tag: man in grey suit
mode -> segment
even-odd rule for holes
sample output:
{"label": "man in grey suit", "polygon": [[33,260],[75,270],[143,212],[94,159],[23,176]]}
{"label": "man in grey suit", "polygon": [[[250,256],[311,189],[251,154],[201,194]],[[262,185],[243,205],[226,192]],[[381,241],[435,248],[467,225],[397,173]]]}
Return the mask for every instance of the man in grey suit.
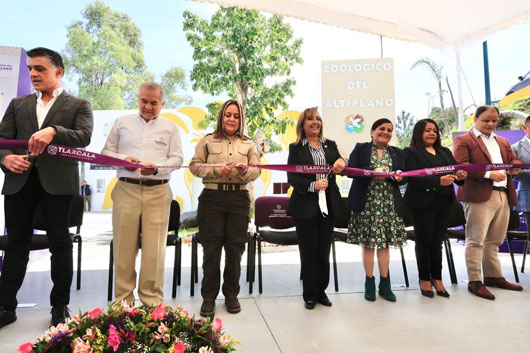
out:
{"label": "man in grey suit", "polygon": [[64,73],[64,66],[61,56],[52,50],[44,48],[36,48],[27,52],[28,59],[27,64],[35,93],[11,101],[0,124],[0,139],[28,139],[28,150],[0,150],[0,166],[6,175],[2,192],[5,196],[5,219],[8,241],[0,279],[0,328],[16,320],[17,293],[22,284],[28,262],[34,219],[39,204],[44,214],[51,255],[51,275],[53,286],[50,296],[52,320],[51,324],[55,326],[69,317],[70,287],[73,273],[72,244],[69,234],[68,223],[73,195],[78,193],[79,187],[78,162],[55,158],[42,154],[50,143],[82,148],[89,144],[93,126],[93,117],[90,105],[87,101],[69,95],[61,86],[60,81]]}
{"label": "man in grey suit", "polygon": [[[522,169],[521,172],[513,178],[518,181],[517,194],[518,203],[514,208],[514,210],[524,213],[525,219],[527,226],[530,230],[530,169]],[[519,141],[512,145],[512,149],[523,164],[530,164],[530,116],[528,116],[523,127],[526,135]]]}

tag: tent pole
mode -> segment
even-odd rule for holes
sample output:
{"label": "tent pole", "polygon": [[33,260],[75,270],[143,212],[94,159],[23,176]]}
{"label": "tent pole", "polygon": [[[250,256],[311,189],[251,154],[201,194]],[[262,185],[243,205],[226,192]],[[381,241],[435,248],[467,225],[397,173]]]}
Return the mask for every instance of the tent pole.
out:
{"label": "tent pole", "polygon": [[456,48],[456,64],[457,76],[458,106],[458,131],[464,131],[465,127],[464,115],[462,85],[462,80],[461,76],[462,72],[461,63],[460,52],[459,48]]}
{"label": "tent pole", "polygon": [[488,50],[487,45],[487,41],[483,41],[483,52],[484,70],[485,92],[485,104],[487,105],[491,105],[490,83],[489,69]]}
{"label": "tent pole", "polygon": [[381,58],[385,57],[383,55],[383,37],[384,36],[380,35],[380,48]]}

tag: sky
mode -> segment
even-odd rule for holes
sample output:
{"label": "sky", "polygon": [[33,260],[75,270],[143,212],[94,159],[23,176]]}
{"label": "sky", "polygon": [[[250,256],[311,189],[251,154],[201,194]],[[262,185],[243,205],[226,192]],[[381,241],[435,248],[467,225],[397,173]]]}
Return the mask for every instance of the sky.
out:
{"label": "sky", "polygon": [[[218,9],[216,5],[185,0],[152,0],[148,2],[138,2],[127,0],[108,0],[104,2],[113,9],[128,14],[141,30],[148,70],[156,74],[158,78],[169,69],[176,66],[182,67],[188,75],[193,66],[192,51],[182,30],[182,11],[189,10],[207,19]],[[303,39],[302,56],[304,63],[293,68],[293,75],[297,82],[294,89],[295,95],[289,102],[290,110],[301,110],[310,106],[321,105],[321,62],[327,60],[340,60],[370,58],[377,58],[381,56],[379,36],[341,29],[330,26],[292,19],[286,19],[292,26],[295,36]],[[3,14],[10,14],[0,20],[0,45],[19,46],[29,49],[40,45],[62,52],[66,42],[66,28],[72,21],[81,19],[81,12],[90,1],[42,0],[38,2],[29,0],[0,0],[0,6]],[[417,118],[426,118],[429,106],[439,106],[436,81],[429,72],[421,68],[411,70],[412,64],[420,58],[427,57],[442,65],[452,87],[456,92],[457,80],[454,53],[445,53],[421,44],[383,38],[383,56],[393,58],[395,65],[395,87],[396,115],[402,110],[410,112]],[[512,85],[518,82],[517,77],[530,72],[530,21],[497,33],[488,38],[491,91],[492,100],[500,99]],[[462,68],[466,79],[462,82],[464,107],[483,104],[485,100],[483,68],[482,43],[478,42],[464,49],[461,55]],[[197,92],[192,92],[190,87],[190,94],[194,100],[193,105],[204,107],[213,97]],[[75,79],[66,75],[65,80],[67,85],[75,91]],[[445,105],[450,107],[450,97],[445,94]],[[469,114],[475,110],[471,107],[464,111]]]}

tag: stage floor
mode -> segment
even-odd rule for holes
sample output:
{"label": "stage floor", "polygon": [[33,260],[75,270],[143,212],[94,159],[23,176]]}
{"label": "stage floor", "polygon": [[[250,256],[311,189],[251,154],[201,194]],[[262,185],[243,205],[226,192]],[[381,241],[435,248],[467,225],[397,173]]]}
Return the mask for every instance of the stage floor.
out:
{"label": "stage floor", "polygon": [[[339,292],[334,291],[332,275],[327,293],[334,306],[330,308],[319,305],[312,311],[304,309],[301,293],[299,257],[296,247],[268,248],[264,252],[264,289],[262,294],[257,294],[257,282],[254,287],[254,294],[250,295],[243,275],[241,281],[241,313],[235,315],[227,313],[221,293],[217,301],[217,317],[222,318],[225,329],[242,342],[237,351],[259,353],[346,352],[530,352],[527,336],[530,311],[530,274],[520,274],[521,284],[527,288],[522,292],[512,292],[499,289],[491,289],[498,299],[489,301],[468,294],[462,244],[452,243],[459,283],[451,286],[448,272],[444,267],[444,282],[451,295],[450,299],[435,296],[432,300],[421,296],[418,289],[416,264],[414,257],[414,243],[410,242],[405,249],[411,287],[405,288],[399,250],[391,251],[391,278],[397,299],[396,303],[387,302],[380,297],[374,302],[368,302],[363,298],[364,274],[360,260],[360,249],[356,246],[342,243],[337,246],[339,266]],[[19,296],[19,303],[32,305],[17,309],[18,321],[0,329],[0,352],[15,352],[20,344],[33,340],[47,329],[50,317],[48,296],[51,286],[48,254],[35,254]],[[110,214],[88,213],[82,231],[84,237],[82,290],[76,291],[73,283],[70,308],[73,314],[107,306],[108,242],[111,236]],[[185,245],[183,251],[182,285],[178,287],[176,298],[171,299],[172,249],[168,250],[166,259],[165,294],[167,304],[182,306],[192,314],[198,315],[201,303],[200,284],[195,285],[195,296],[190,298],[190,247]],[[502,253],[503,272],[509,281],[513,281],[513,273],[509,256]],[[520,267],[521,255],[517,255],[516,260]]]}

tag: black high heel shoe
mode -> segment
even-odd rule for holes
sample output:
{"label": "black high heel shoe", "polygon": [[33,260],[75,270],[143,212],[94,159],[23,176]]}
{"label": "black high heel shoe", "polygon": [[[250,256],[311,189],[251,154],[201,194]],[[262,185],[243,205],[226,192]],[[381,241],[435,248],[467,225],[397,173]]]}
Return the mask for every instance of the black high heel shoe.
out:
{"label": "black high heel shoe", "polygon": [[450,296],[451,295],[447,292],[448,291],[444,289],[443,291],[438,291],[435,286],[433,281],[431,281],[432,286],[435,288],[436,292],[437,295],[445,298],[449,298]]}
{"label": "black high heel shoe", "polygon": [[420,289],[421,295],[426,296],[424,297],[433,298],[434,296],[434,292],[431,290],[425,290],[421,289],[421,283],[420,285]]}
{"label": "black high heel shoe", "polygon": [[304,303],[306,309],[311,310],[315,307],[315,301],[305,301],[305,305]]}

